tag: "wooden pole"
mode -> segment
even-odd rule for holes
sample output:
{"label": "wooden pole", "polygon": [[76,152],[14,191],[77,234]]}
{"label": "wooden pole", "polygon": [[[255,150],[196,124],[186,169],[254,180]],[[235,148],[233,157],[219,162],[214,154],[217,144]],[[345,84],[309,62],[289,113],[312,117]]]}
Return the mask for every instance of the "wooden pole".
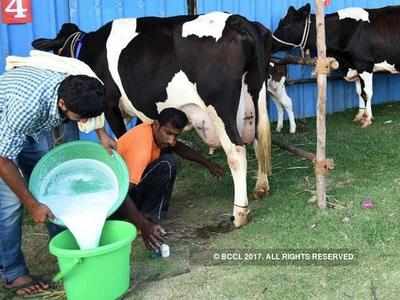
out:
{"label": "wooden pole", "polygon": [[325,26],[325,17],[324,0],[316,0],[316,6],[317,10],[316,15],[317,43],[318,56],[317,71],[318,94],[317,109],[317,143],[315,167],[316,181],[316,187],[317,201],[319,208],[323,209],[327,207],[326,200],[326,182],[325,173],[322,166],[326,160],[326,98],[327,72],[322,71],[324,62],[326,63],[326,49]]}

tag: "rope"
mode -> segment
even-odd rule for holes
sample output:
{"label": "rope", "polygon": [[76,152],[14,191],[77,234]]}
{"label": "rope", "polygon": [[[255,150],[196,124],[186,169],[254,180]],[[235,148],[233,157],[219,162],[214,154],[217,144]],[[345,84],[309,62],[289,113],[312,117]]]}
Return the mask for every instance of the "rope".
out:
{"label": "rope", "polygon": [[302,57],[304,57],[304,50],[307,43],[311,26],[311,15],[308,15],[307,19],[306,19],[304,28],[302,38],[299,44],[296,44],[282,40],[277,37],[273,34],[272,35],[273,39],[274,39],[278,42],[284,45],[289,46],[296,48],[300,48],[301,49]]}
{"label": "rope", "polygon": [[70,40],[72,39],[70,46],[70,57],[75,58],[76,58],[74,54],[74,50],[76,43],[80,37],[82,33],[80,32],[76,32],[72,34],[71,34],[66,40],[63,45],[58,52],[59,56],[65,48]]}
{"label": "rope", "polygon": [[321,175],[326,176],[329,172],[330,170],[334,169],[334,161],[331,159],[324,159],[326,160],[314,161],[315,170],[315,174],[317,175]]}

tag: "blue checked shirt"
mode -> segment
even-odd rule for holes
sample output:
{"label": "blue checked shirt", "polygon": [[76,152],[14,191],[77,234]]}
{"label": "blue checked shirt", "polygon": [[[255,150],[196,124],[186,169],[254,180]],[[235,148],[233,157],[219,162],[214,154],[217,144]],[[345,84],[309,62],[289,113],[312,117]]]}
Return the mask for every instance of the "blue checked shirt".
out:
{"label": "blue checked shirt", "polygon": [[21,151],[26,137],[30,136],[36,140],[41,131],[45,130],[49,130],[59,125],[63,122],[63,118],[59,113],[57,104],[58,100],[57,92],[59,84],[66,76],[65,74],[31,67],[19,67],[0,75],[0,156],[10,159],[15,159]]}

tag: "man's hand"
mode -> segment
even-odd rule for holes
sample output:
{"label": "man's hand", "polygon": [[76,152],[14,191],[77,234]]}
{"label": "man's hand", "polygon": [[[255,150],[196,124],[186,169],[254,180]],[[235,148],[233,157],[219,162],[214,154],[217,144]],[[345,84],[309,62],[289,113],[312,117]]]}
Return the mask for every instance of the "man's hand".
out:
{"label": "man's hand", "polygon": [[222,177],[224,173],[224,169],[221,166],[210,161],[201,155],[200,153],[186,145],[186,144],[178,140],[175,145],[172,149],[173,151],[183,158],[192,161],[196,162],[203,166],[207,168],[211,174],[217,177]]}
{"label": "man's hand", "polygon": [[29,208],[29,211],[33,219],[36,223],[43,223],[47,221],[48,219],[52,219],[55,217],[54,216],[51,211],[46,205],[39,203],[38,204],[31,208]]}
{"label": "man's hand", "polygon": [[10,188],[18,197],[25,207],[29,212],[32,216],[34,221],[38,223],[43,223],[49,218],[53,218],[53,215],[50,210],[47,206],[38,202],[28,190],[24,180],[21,175],[17,167],[13,161],[7,158],[0,156],[0,176]]}
{"label": "man's hand", "polygon": [[161,245],[164,241],[164,240],[163,236],[165,233],[164,229],[159,225],[152,222],[148,220],[147,219],[141,227],[143,241],[144,241],[145,245],[148,249],[156,251],[159,250]]}
{"label": "man's hand", "polygon": [[107,134],[103,127],[102,128],[96,130],[97,135],[100,142],[103,146],[108,152],[110,154],[112,154],[112,150],[116,150],[117,146],[117,144],[115,140]]}
{"label": "man's hand", "polygon": [[223,167],[215,163],[211,162],[209,162],[207,166],[208,169],[210,173],[214,176],[219,178],[223,177],[224,173],[224,171]]}

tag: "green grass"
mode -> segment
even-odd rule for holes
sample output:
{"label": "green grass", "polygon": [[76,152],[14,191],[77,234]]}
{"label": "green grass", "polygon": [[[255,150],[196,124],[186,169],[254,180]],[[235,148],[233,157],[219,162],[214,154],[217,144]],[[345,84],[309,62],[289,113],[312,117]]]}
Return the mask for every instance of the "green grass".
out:
{"label": "green grass", "polygon": [[[312,200],[315,187],[312,163],[273,146],[273,175],[270,179],[271,194],[263,199],[250,201],[252,221],[246,226],[228,233],[211,233],[209,238],[198,236],[198,229],[208,225],[215,225],[228,218],[232,211],[233,199],[233,183],[222,151],[217,152],[211,159],[226,166],[226,175],[220,180],[214,180],[207,171],[193,164],[181,161],[170,211],[170,218],[164,225],[170,233],[168,243],[171,249],[171,257],[167,259],[151,258],[140,240],[133,246],[132,265],[133,287],[125,299],[340,299],[398,299],[400,292],[400,262],[399,258],[400,238],[399,221],[400,167],[400,104],[388,104],[374,107],[375,123],[367,129],[361,129],[351,121],[356,111],[352,110],[327,116],[327,157],[335,159],[335,168],[328,177],[328,200],[335,208],[320,210]],[[340,248],[355,249],[358,254],[357,263],[349,266],[308,266],[261,265],[253,266],[244,264],[235,266],[191,264],[190,254],[196,249],[204,250],[225,248],[276,249],[317,249]],[[315,152],[316,135],[314,119],[297,120],[299,130],[295,135],[273,133],[275,138],[309,151]],[[29,244],[29,235],[25,247],[33,273],[52,273],[55,269],[54,259],[48,262],[49,255],[44,251],[38,252],[38,246]],[[250,194],[255,183],[256,163],[252,147],[248,147],[248,190]],[[207,148],[190,132],[182,138],[192,141],[194,147],[206,153]],[[376,204],[374,209],[361,209],[361,202],[368,197]],[[33,227],[34,232],[44,230]]]}
{"label": "green grass", "polygon": [[[400,158],[398,154],[400,143],[400,104],[391,104],[375,107],[375,123],[367,129],[361,129],[352,122],[354,110],[327,116],[327,157],[335,159],[335,167],[328,179],[328,200],[337,207],[319,210],[314,203],[310,203],[315,189],[313,169],[311,163],[273,146],[273,175],[270,179],[271,195],[259,201],[251,201],[252,221],[249,225],[239,230],[214,236],[204,247],[213,249],[236,248],[269,249],[285,248],[311,249],[344,248],[357,250],[358,255],[357,264],[348,266],[252,266],[248,265],[234,266],[191,266],[191,272],[181,276],[148,283],[139,287],[133,292],[132,299],[174,299],[190,297],[194,299],[398,299],[400,290],[399,252],[400,236],[398,225],[399,209],[400,176],[399,172]],[[209,214],[224,209],[226,214],[231,212],[233,188],[229,171],[220,183],[209,177],[206,172],[193,165],[185,164],[180,174],[174,199],[178,202],[193,201],[197,207],[181,213],[188,215],[187,222],[210,222]],[[316,136],[314,119],[298,120],[299,132],[295,135],[274,133],[274,137],[308,151],[315,152]],[[256,165],[250,146],[248,153],[249,167],[248,187],[250,192],[255,183]],[[376,204],[374,209],[361,209],[361,202],[368,197]],[[226,165],[223,153],[218,152],[214,160]],[[205,151],[204,147],[190,135],[194,145]],[[171,244],[171,251],[180,246]]]}

